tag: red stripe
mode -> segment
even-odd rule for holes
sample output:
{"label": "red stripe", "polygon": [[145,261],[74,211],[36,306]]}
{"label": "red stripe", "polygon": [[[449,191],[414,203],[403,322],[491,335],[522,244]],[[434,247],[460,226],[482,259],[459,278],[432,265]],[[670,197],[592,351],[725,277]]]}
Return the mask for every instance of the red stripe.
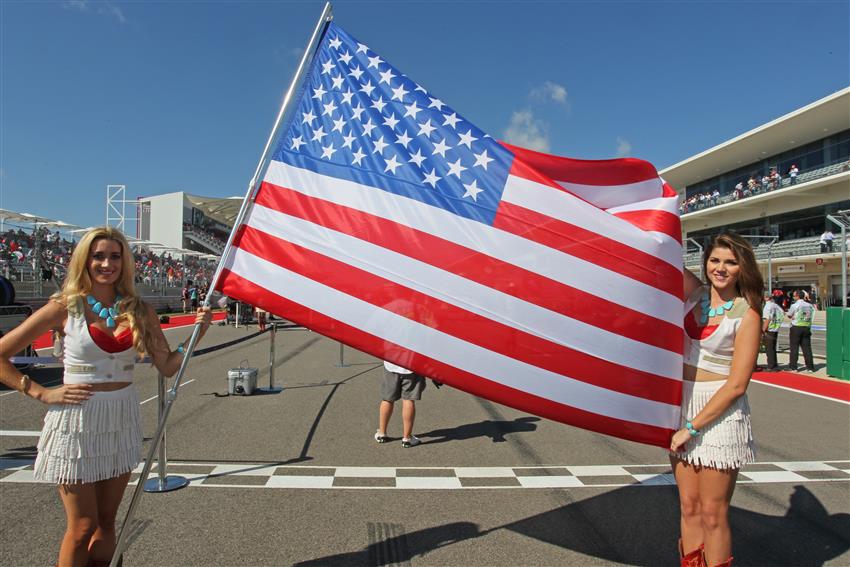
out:
{"label": "red stripe", "polygon": [[670,185],[668,183],[664,182],[662,186],[663,190],[663,197],[667,198],[668,197],[674,197],[678,198],[678,192]]}
{"label": "red stripe", "polygon": [[492,320],[415,290],[250,227],[246,227],[239,244],[240,249],[260,257],[283,268],[338,290],[343,293],[433,328],[464,341],[555,373],[610,390],[677,406],[681,398],[681,382],[609,362]]}
{"label": "red stripe", "polygon": [[664,428],[607,417],[555,402],[514,389],[461,370],[437,360],[411,351],[337,320],[312,310],[263,288],[225,269],[222,271],[219,288],[225,295],[247,301],[329,337],[372,355],[399,364],[461,390],[519,410],[564,423],[620,438],[666,448],[674,431]]}
{"label": "red stripe", "polygon": [[[604,160],[584,160],[555,156],[523,148],[500,142],[508,149],[521,161],[553,180],[586,185],[606,186],[631,184],[659,178],[654,165],[646,161],[633,158],[624,158]],[[512,174],[525,177],[523,169],[512,170]]]}
{"label": "red stripe", "polygon": [[[683,348],[683,333],[680,327],[606,300],[524,269],[410,227],[351,208],[307,196],[295,191],[263,182],[255,203],[358,238],[456,274],[470,280],[605,330],[676,353],[681,353]],[[596,313],[607,313],[608,317],[597,317]]]}
{"label": "red stripe", "polygon": [[682,273],[669,264],[651,255],[594,232],[502,200],[494,220],[494,227],[558,250],[625,276],[680,298],[683,294],[683,284]]}
{"label": "red stripe", "polygon": [[644,230],[660,232],[674,238],[677,242],[681,243],[681,224],[679,216],[664,210],[649,210],[627,211],[612,213],[617,217],[622,219]]}
{"label": "red stripe", "polygon": [[790,372],[767,373],[763,372],[753,373],[753,380],[784,387],[799,391],[818,395],[842,401],[850,402],[850,383],[826,380],[812,376],[804,376]]}

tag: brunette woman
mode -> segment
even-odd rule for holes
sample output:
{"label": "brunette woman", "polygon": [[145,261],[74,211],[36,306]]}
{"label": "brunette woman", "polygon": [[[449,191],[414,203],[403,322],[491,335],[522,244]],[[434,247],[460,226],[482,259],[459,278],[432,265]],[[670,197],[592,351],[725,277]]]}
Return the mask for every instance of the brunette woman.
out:
{"label": "brunette woman", "polygon": [[[142,440],[139,406],[133,382],[134,363],[139,355],[149,355],[157,369],[168,377],[178,370],[183,358],[183,345],[171,352],[153,308],[141,300],[134,288],[134,260],[125,237],[116,229],[105,227],[91,230],[81,239],[72,255],[63,287],[39,310],[0,340],[0,382],[49,406],[39,441],[34,477],[57,484],[66,513],[67,527],[59,549],[58,566],[108,565],[115,547],[115,517],[131,473],[140,461]],[[14,368],[8,358],[49,330],[60,332],[64,342],[64,384],[53,388],[45,388]],[[209,309],[199,309],[196,320],[202,336],[210,325]]]}
{"label": "brunette woman", "polygon": [[754,445],[746,392],[757,357],[761,333],[763,281],[751,247],[742,237],[732,233],[723,233],[714,238],[704,252],[702,260],[707,283],[703,283],[689,271],[685,270],[685,337],[681,428],[671,437],[670,456],[680,496],[681,522],[680,556],[682,566],[730,566],[732,562],[732,540],[728,517],[730,503],[740,468],[754,460]]}

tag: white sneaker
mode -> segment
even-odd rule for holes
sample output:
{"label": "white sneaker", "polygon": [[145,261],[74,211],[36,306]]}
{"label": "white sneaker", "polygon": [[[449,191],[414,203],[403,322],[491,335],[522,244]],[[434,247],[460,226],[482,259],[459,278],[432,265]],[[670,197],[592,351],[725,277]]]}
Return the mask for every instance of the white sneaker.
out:
{"label": "white sneaker", "polygon": [[374,438],[377,443],[382,443],[386,442],[389,438],[388,437],[385,433],[383,433],[378,430],[375,434]]}
{"label": "white sneaker", "polygon": [[408,448],[413,447],[421,444],[421,440],[415,436],[412,435],[410,438],[402,438],[402,448]]}

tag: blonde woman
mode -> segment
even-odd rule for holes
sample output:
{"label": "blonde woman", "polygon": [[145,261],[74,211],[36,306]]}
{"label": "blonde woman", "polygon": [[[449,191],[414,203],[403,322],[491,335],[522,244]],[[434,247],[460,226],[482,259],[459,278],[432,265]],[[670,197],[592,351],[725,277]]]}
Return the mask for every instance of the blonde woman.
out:
{"label": "blonde woman", "polygon": [[702,260],[708,283],[704,284],[689,271],[685,270],[685,335],[681,429],[671,437],[670,456],[679,492],[681,537],[679,547],[682,566],[732,566],[732,538],[727,516],[739,469],[754,459],[754,446],[746,391],[754,368],[760,342],[763,281],[751,247],[744,239],[732,232],[717,235],[705,250]]}
{"label": "blonde woman", "polygon": [[[0,340],[0,382],[49,406],[39,441],[34,475],[38,479],[56,483],[67,516],[67,527],[60,546],[58,562],[59,567],[108,565],[115,547],[115,517],[131,472],[140,461],[142,438],[138,402],[133,382],[134,361],[141,355],[150,355],[157,370],[170,377],[179,369],[183,357],[183,344],[171,352],[154,309],[139,298],[134,288],[134,260],[125,237],[116,229],[103,227],[91,230],[81,239],[72,255],[63,287],[38,311]],[[8,358],[49,330],[60,332],[64,342],[64,373],[62,386],[45,388],[14,368]],[[209,309],[199,309],[196,320],[202,337],[210,325]]]}

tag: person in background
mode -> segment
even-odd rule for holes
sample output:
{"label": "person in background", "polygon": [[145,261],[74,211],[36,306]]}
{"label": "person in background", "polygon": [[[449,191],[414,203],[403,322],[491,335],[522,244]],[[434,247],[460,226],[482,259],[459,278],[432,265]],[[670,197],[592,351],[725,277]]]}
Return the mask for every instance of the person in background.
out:
{"label": "person in background", "polygon": [[798,166],[797,168],[796,164],[792,164],[791,168],[789,170],[790,183],[793,184],[791,185],[796,184],[799,171]]}
{"label": "person in background", "polygon": [[685,334],[681,428],[673,434],[670,444],[670,458],[679,493],[681,538],[679,542],[681,565],[695,567],[731,566],[732,562],[732,538],[728,515],[739,469],[755,459],[755,451],[746,392],[757,357],[761,334],[763,280],[750,244],[735,233],[724,233],[715,237],[703,253],[702,264],[708,283],[704,284],[689,270],[684,271],[685,305]]}
{"label": "person in background", "polygon": [[183,313],[187,313],[189,305],[189,285],[191,284],[191,280],[188,280],[184,285],[181,291],[181,295],[182,303]]}
{"label": "person in background", "polygon": [[413,429],[416,411],[415,402],[421,400],[421,396],[426,386],[426,377],[384,360],[384,378],[380,388],[381,400],[379,411],[379,425],[374,437],[378,443],[383,443],[389,440],[387,433],[388,425],[394,409],[395,401],[402,399],[403,436],[402,441],[402,448],[415,447],[421,443],[420,439],[413,435]]}
{"label": "person in background", "polygon": [[266,329],[267,317],[267,312],[258,305],[255,309],[259,331],[263,333]]}
{"label": "person in background", "polygon": [[833,252],[834,240],[834,235],[828,227],[822,234],[819,241],[821,253]]}
{"label": "person in background", "polygon": [[814,307],[806,298],[805,292],[798,290],[793,292],[794,302],[787,311],[787,315],[791,320],[789,359],[789,370],[798,372],[798,359],[799,351],[802,347],[804,360],[808,371],[815,372],[811,343],[811,327],[815,311]]}
{"label": "person in background", "polygon": [[769,297],[765,303],[762,315],[762,322],[763,339],[767,360],[766,372],[778,372],[777,354],[776,350],[778,335],[784,317],[784,313],[777,303],[778,296],[774,295]]}
{"label": "person in background", "polygon": [[[115,548],[115,518],[131,473],[141,460],[142,433],[138,399],[133,382],[134,361],[143,354],[151,356],[154,366],[165,376],[173,376],[183,361],[182,343],[175,351],[171,350],[160,326],[156,312],[138,296],[135,289],[133,256],[122,233],[111,227],[94,228],[85,234],[72,255],[62,289],[51,297],[47,304],[0,339],[0,382],[49,406],[38,443],[34,479],[57,484],[65,512],[67,525],[59,550],[58,567],[108,566]],[[64,373],[61,386],[47,388],[32,380],[13,366],[8,359],[38,337],[52,330],[63,335]],[[195,321],[202,337],[211,322],[209,309],[199,310]]]}

